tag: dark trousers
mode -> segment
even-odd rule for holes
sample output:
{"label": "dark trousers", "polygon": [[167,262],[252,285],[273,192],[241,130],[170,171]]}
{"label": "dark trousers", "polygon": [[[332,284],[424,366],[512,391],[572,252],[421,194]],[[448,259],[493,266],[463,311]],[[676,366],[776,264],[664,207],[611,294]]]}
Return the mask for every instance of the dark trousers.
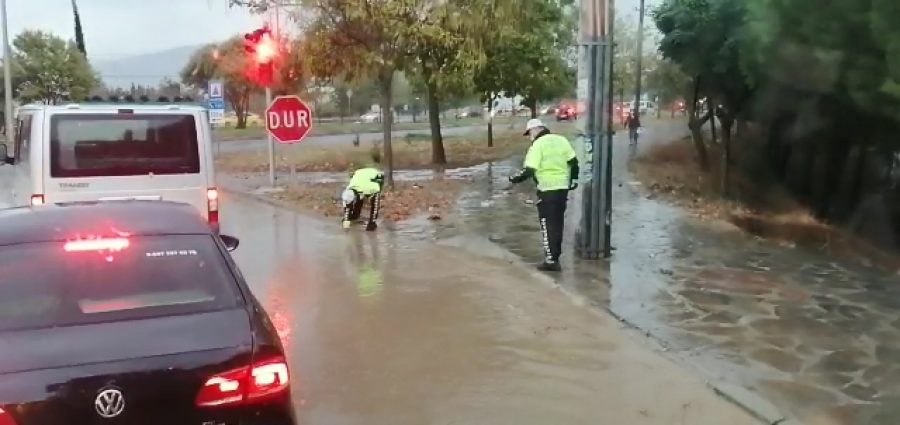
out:
{"label": "dark trousers", "polygon": [[363,205],[368,198],[370,205],[370,210],[368,222],[370,224],[374,223],[377,219],[379,215],[381,207],[381,193],[377,193],[373,195],[362,195],[358,192],[354,190],[355,198],[350,204],[346,204],[344,208],[344,221],[352,221],[360,219]]}
{"label": "dark trousers", "polygon": [[556,190],[552,191],[538,192],[538,204],[537,204],[541,230],[542,240],[546,263],[558,263],[561,252],[561,248],[563,237],[565,214],[567,203],[568,190]]}

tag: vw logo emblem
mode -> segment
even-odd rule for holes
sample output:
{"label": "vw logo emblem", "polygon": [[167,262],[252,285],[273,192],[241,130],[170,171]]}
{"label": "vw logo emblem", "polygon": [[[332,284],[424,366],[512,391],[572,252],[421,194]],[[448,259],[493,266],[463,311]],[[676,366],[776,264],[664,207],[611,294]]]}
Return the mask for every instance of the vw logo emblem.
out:
{"label": "vw logo emblem", "polygon": [[101,391],[94,401],[95,410],[99,416],[109,419],[121,415],[125,408],[125,401],[124,396],[121,390],[112,388]]}

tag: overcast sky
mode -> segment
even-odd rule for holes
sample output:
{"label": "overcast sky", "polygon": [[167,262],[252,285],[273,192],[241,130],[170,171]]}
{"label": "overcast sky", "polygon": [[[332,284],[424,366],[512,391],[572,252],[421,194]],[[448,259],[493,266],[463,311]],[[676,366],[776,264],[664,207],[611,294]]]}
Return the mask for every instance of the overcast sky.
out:
{"label": "overcast sky", "polygon": [[[91,59],[102,60],[113,59],[177,47],[200,44],[224,39],[232,35],[250,30],[259,24],[262,20],[243,9],[228,7],[228,0],[78,0],[88,53]],[[7,0],[9,31],[10,39],[25,29],[37,29],[48,31],[67,39],[74,39],[74,24],[70,0]]]}
{"label": "overcast sky", "polygon": [[[78,0],[89,58],[102,61],[221,40],[242,32],[246,32],[261,24],[262,19],[241,8],[228,8],[228,0]],[[9,33],[11,38],[25,29],[38,29],[51,32],[67,39],[75,38],[71,6],[71,0],[7,0],[9,17]],[[617,9],[620,14],[636,15],[638,0],[617,0]],[[661,0],[648,0],[648,9]]]}

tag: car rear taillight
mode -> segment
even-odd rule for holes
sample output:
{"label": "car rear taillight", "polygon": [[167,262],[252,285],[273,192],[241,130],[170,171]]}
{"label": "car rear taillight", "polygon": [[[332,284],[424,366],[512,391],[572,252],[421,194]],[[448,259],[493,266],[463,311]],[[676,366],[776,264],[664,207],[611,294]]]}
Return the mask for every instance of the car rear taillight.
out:
{"label": "car rear taillight", "polygon": [[289,374],[286,360],[281,355],[264,361],[254,363],[252,366],[239,368],[215,375],[207,380],[196,397],[195,404],[199,407],[210,407],[227,406],[261,402],[274,396],[281,394],[289,388]]}
{"label": "car rear taillight", "polygon": [[15,420],[12,418],[11,414],[8,413],[1,408],[0,409],[0,425],[17,425]]}
{"label": "car rear taillight", "polygon": [[44,195],[40,194],[33,194],[30,198],[30,205],[33,206],[40,206],[45,204],[45,200]]}
{"label": "car rear taillight", "polygon": [[217,188],[208,188],[207,191],[208,217],[208,222],[214,226],[218,225],[219,221],[219,194]]}
{"label": "car rear taillight", "polygon": [[289,376],[287,364],[283,357],[277,357],[267,361],[257,363],[251,368],[251,372],[249,390],[247,394],[248,401],[262,400],[283,392],[289,387]]}

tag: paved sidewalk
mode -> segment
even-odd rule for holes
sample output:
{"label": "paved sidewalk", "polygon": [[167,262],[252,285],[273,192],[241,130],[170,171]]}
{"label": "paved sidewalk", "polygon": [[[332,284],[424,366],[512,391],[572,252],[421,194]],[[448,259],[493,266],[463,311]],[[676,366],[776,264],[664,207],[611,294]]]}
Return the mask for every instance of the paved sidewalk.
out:
{"label": "paved sidewalk", "polygon": [[[573,237],[580,208],[577,199],[570,203],[563,273],[557,282],[587,303],[605,308],[661,341],[689,363],[703,370],[708,379],[722,384],[750,404],[758,405],[771,421],[793,416],[813,424],[896,424],[900,415],[900,278],[895,274],[832,259],[800,248],[793,249],[749,237],[729,224],[698,222],[660,199],[654,199],[627,173],[625,143],[617,141],[615,158],[613,244],[617,248],[611,262],[600,264],[573,259]],[[476,181],[460,202],[463,224],[449,231],[484,235],[526,261],[537,262],[542,258],[535,207],[525,201],[533,197],[528,188],[505,194],[503,178],[517,165],[515,161],[498,164]],[[651,128],[641,139],[644,145],[672,138],[667,129]]]}

